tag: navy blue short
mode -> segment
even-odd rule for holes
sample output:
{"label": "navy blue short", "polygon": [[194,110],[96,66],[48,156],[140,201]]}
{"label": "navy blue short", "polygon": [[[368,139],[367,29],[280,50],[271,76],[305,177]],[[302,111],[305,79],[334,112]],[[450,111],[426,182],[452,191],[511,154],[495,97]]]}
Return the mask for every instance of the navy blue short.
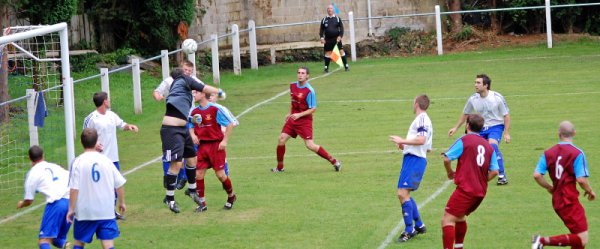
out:
{"label": "navy blue short", "polygon": [[425,171],[427,162],[426,158],[419,157],[411,154],[405,154],[403,158],[402,168],[400,174],[397,187],[400,189],[406,189],[417,190],[419,186]]}

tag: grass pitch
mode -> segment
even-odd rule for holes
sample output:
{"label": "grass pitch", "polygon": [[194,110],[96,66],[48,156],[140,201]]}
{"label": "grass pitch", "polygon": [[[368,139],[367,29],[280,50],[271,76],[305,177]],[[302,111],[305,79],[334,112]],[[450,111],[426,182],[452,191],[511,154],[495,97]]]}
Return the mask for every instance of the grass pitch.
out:
{"label": "grass pitch", "polygon": [[[600,43],[587,42],[556,44],[552,50],[542,46],[509,48],[440,56],[364,59],[351,64],[351,72],[340,71],[310,81],[317,94],[318,109],[314,115],[314,140],[343,162],[343,171],[336,174],[330,164],[305,148],[301,140],[290,140],[287,145],[285,173],[273,174],[268,170],[275,166],[275,146],[290,103],[286,93],[274,98],[288,89],[288,83],[296,80],[294,71],[301,63],[262,67],[258,71],[244,70],[242,76],[223,74],[221,87],[228,92],[228,100],[221,102],[237,114],[243,113],[228,146],[228,158],[233,186],[239,198],[231,211],[222,210],[226,196],[214,174],[208,170],[206,179],[208,212],[196,214],[191,200],[178,191],[175,196],[183,213],[173,215],[162,203],[162,164],[157,161],[126,175],[127,220],[119,223],[121,235],[114,244],[121,248],[303,248],[439,248],[442,242],[440,223],[445,204],[455,185],[446,185],[447,180],[440,154],[459,136],[448,138],[447,131],[456,123],[468,96],[472,94],[475,74],[486,73],[492,78],[492,89],[503,94],[508,102],[512,119],[510,144],[501,143],[500,148],[504,155],[509,185],[497,186],[491,181],[487,197],[477,211],[468,217],[468,231],[465,243],[467,248],[528,248],[532,234],[556,235],[568,232],[551,207],[551,196],[533,181],[532,172],[543,150],[557,142],[558,122],[567,119],[576,124],[575,144],[585,151],[591,175],[590,184],[600,194],[600,166],[598,134],[600,99]],[[428,167],[420,188],[413,194],[429,232],[406,243],[397,243],[393,229],[402,228],[401,207],[395,195],[402,156],[388,140],[390,134],[404,136],[413,118],[412,99],[424,92],[433,100],[428,111],[434,125],[433,152],[428,155]],[[122,83],[111,84],[113,110],[128,122],[138,125],[141,133],[119,132],[121,164],[124,172],[160,156],[159,127],[165,104],[154,102],[149,95],[159,81],[149,77],[143,79],[144,115],[134,115],[128,76],[121,75]],[[1,248],[35,248],[42,208],[0,225]],[[90,95],[101,88],[97,82],[76,85],[78,124],[93,108]],[[588,218],[590,237],[588,248],[600,247],[600,205],[582,199]],[[2,198],[0,217],[13,215],[19,195]],[[312,77],[322,76],[321,63],[308,63]],[[86,248],[100,248],[99,242],[95,241]],[[44,199],[38,196],[35,205]]]}

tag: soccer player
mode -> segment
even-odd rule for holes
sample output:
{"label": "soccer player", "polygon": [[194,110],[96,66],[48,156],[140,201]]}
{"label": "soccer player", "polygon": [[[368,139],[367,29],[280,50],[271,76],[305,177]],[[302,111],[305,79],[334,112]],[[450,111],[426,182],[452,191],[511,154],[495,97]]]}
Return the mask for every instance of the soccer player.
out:
{"label": "soccer player", "polygon": [[390,141],[394,142],[398,148],[403,150],[403,161],[401,170],[397,185],[397,195],[402,208],[403,217],[405,224],[405,229],[397,240],[400,242],[405,242],[415,236],[426,232],[426,228],[420,216],[416,203],[409,193],[417,190],[424,174],[427,162],[426,155],[432,148],[432,142],[433,130],[432,123],[426,111],[428,109],[430,101],[427,95],[420,95],[414,98],[413,107],[413,112],[416,116],[411,125],[405,138],[394,135],[390,135]]}
{"label": "soccer player", "polygon": [[321,146],[314,143],[312,135],[312,123],[313,119],[312,115],[316,110],[317,105],[316,99],[316,95],[314,90],[308,81],[309,75],[309,69],[306,67],[300,67],[297,71],[297,77],[298,81],[290,84],[290,89],[291,105],[290,110],[286,116],[285,123],[281,133],[278,139],[278,143],[276,152],[277,158],[277,167],[270,170],[273,172],[284,172],[284,166],[285,144],[291,137],[295,138],[299,136],[303,139],[307,148],[331,163],[336,171],[340,171],[342,166],[340,162],[333,157]]}
{"label": "soccer player", "polygon": [[51,244],[58,248],[66,247],[68,244],[66,237],[71,225],[65,218],[68,211],[69,203],[69,191],[68,186],[69,172],[60,166],[53,163],[50,163],[44,160],[44,154],[42,148],[34,144],[28,151],[29,157],[32,164],[32,168],[27,174],[24,187],[24,199],[18,202],[17,209],[23,208],[31,205],[37,192],[43,194],[46,199],[46,204],[40,228],[38,243],[40,249],[49,249]]}
{"label": "soccer player", "polygon": [[183,166],[184,157],[186,161],[185,169],[188,181],[188,189],[189,195],[195,203],[201,206],[202,204],[196,190],[196,154],[193,142],[187,126],[188,115],[192,105],[192,96],[191,91],[194,90],[206,93],[219,93],[223,94],[221,90],[204,84],[203,83],[185,75],[181,69],[177,68],[170,73],[174,80],[166,100],[166,109],[160,132],[163,152],[163,157],[170,162],[170,167],[166,176],[163,177],[163,184],[166,190],[164,201],[170,210],[175,213],[179,213],[180,211],[175,201],[174,193],[177,183],[177,176],[180,170]]}
{"label": "soccer player", "polygon": [[[479,134],[484,125],[484,118],[478,114],[472,114],[467,117],[466,130],[467,134],[456,140],[446,153],[442,153],[444,160],[444,165],[447,172],[448,179],[453,179],[457,187],[450,197],[446,205],[444,215],[442,219],[443,245],[443,249],[456,249],[463,248],[464,239],[467,231],[467,226],[466,217],[477,209],[485,197],[487,190],[488,181],[492,180],[498,173],[498,164],[495,152],[491,145]],[[458,159],[456,171],[453,171],[450,161]]]}
{"label": "soccer player", "polygon": [[[194,95],[199,102],[199,106],[192,111],[190,115],[190,133],[195,144],[198,144],[197,159],[197,165],[196,184],[201,203],[196,210],[196,212],[202,212],[207,210],[205,199],[205,187],[204,180],[207,168],[212,168],[215,172],[216,177],[221,181],[222,185],[228,196],[224,208],[228,210],[232,208],[236,198],[231,181],[224,169],[225,165],[226,151],[226,147],[234,126],[234,118],[225,110],[221,106],[208,101],[211,97],[211,93],[204,93],[195,91]],[[224,133],[220,128],[226,127]]]}
{"label": "soccer player", "polygon": [[114,190],[119,194],[117,195],[119,211],[124,214],[126,210],[124,186],[126,180],[114,166],[110,159],[96,150],[96,144],[99,136],[94,128],[87,128],[82,131],[80,139],[84,149],[83,153],[74,159],[71,168],[69,183],[70,191],[70,196],[69,209],[66,217],[67,221],[74,222],[74,249],[82,249],[86,243],[91,243],[94,235],[100,240],[103,248],[114,248],[114,239],[120,235],[114,211],[114,205],[115,199]]}
{"label": "soccer player", "polygon": [[[217,104],[218,97],[217,94],[211,94],[209,101],[216,105],[220,105],[219,106],[223,111],[227,112],[232,119],[233,119],[232,122],[235,128],[236,127],[239,125],[239,122],[235,116],[227,107]],[[228,177],[229,175],[229,165],[227,159],[225,159],[225,168],[224,166],[225,173]],[[221,129],[223,133],[226,131],[226,127],[222,126],[221,125]],[[220,98],[221,100],[224,98]]]}
{"label": "soccer player", "polygon": [[[576,182],[585,191],[584,194],[588,200],[593,201],[596,196],[589,184],[587,179],[589,175],[586,158],[582,150],[577,147],[573,144],[573,138],[576,134],[574,125],[568,121],[564,121],[560,123],[558,133],[559,143],[548,149],[541,155],[536,168],[533,174],[535,181],[552,195],[552,205],[556,213],[562,220],[571,233],[547,237],[542,237],[538,235],[534,236],[532,242],[532,249],[542,248],[545,246],[569,246],[576,249],[585,248],[588,241],[588,227],[587,220],[584,209],[578,199],[579,193],[576,187]],[[548,183],[544,177],[547,172],[553,184]]]}
{"label": "soccer player", "polygon": [[[173,82],[173,78],[169,76],[161,82],[153,92],[153,98],[157,101],[164,100],[168,96],[171,85]],[[184,74],[189,76],[201,82],[200,80],[196,78],[192,75],[193,71],[194,65],[190,60],[184,59],[179,63],[179,67],[182,69]],[[179,171],[176,189],[180,190],[184,188],[187,181],[187,177],[183,168]],[[163,158],[163,176],[166,176],[171,163]]]}
{"label": "soccer player", "polygon": [[449,130],[448,135],[452,136],[465,121],[468,114],[477,113],[483,116],[485,121],[484,126],[480,134],[483,138],[487,139],[492,146],[498,158],[499,172],[497,183],[499,185],[506,185],[508,181],[505,173],[503,156],[499,149],[499,145],[502,140],[504,132],[504,139],[506,143],[510,143],[511,139],[509,132],[511,119],[510,120],[509,109],[503,96],[499,93],[491,90],[491,79],[485,74],[476,75],[475,86],[475,92],[467,101],[459,120],[455,126]]}
{"label": "soccer player", "polygon": [[344,50],[343,51],[342,38],[344,33],[344,29],[343,24],[341,18],[334,14],[334,7],[330,4],[327,8],[327,16],[323,18],[320,25],[320,29],[319,33],[320,39],[321,44],[324,44],[324,64],[325,62],[324,72],[327,73],[329,72],[329,66],[331,59],[331,54],[334,48],[334,46],[338,46],[340,53],[345,69],[345,71],[349,71],[349,67]]}
{"label": "soccer player", "polygon": [[[95,147],[97,151],[107,156],[113,163],[117,170],[120,170],[118,147],[117,140],[116,129],[118,128],[124,131],[129,131],[138,132],[138,127],[135,125],[126,123],[115,113],[110,110],[111,106],[111,103],[106,92],[96,92],[93,96],[93,100],[96,107],[96,110],[89,114],[84,120],[83,128],[94,128],[98,134],[98,142]],[[125,218],[122,214],[115,212],[117,219],[125,220]]]}

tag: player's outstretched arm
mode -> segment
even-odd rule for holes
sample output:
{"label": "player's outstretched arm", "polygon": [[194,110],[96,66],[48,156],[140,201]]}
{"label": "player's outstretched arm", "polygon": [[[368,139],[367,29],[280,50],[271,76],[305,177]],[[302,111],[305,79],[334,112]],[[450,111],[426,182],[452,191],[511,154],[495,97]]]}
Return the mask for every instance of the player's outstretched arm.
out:
{"label": "player's outstretched arm", "polygon": [[466,120],[468,115],[463,113],[459,118],[458,122],[457,123],[454,127],[449,130],[448,135],[448,136],[452,136],[462,125]]}
{"label": "player's outstretched arm", "polygon": [[20,201],[19,201],[17,205],[17,209],[23,208],[31,205],[33,201],[33,200],[24,199]]}

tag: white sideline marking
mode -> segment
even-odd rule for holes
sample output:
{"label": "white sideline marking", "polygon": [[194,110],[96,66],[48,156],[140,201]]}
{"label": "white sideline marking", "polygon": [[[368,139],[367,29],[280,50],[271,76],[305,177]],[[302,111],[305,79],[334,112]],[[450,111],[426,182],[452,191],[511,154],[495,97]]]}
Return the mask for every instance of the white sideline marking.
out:
{"label": "white sideline marking", "polygon": [[[401,220],[400,221],[390,232],[386,238],[381,244],[378,248],[379,249],[383,249],[387,247],[392,241],[393,239],[398,233],[403,226],[405,221]],[[453,181],[451,180],[447,180],[446,182],[424,201],[419,205],[416,208],[421,209],[433,200],[447,188]]]}
{"label": "white sideline marking", "polygon": [[[46,203],[41,203],[36,205],[12,215],[0,220],[0,224],[3,224],[7,222],[11,221],[23,215],[31,212],[37,209]],[[286,94],[289,92],[289,88],[288,90],[282,92],[278,94],[273,97],[266,100],[258,103],[240,113],[240,114],[235,117],[238,119],[247,113],[257,108]],[[135,167],[123,173],[124,176],[134,172],[144,167],[157,161],[161,160],[161,156],[156,158]],[[308,79],[311,80],[322,78],[330,75],[335,72],[340,70],[342,68],[338,68],[329,73],[312,78]]]}
{"label": "white sideline marking", "polygon": [[[411,102],[415,100],[412,98],[407,98],[405,99],[386,99],[372,100],[366,99],[368,100],[327,100],[319,101],[319,103],[375,103],[398,102]],[[561,93],[557,93],[535,94],[528,94],[508,95],[504,95],[505,98],[522,97],[550,96],[558,96],[573,95],[596,94],[600,94],[600,92],[565,92]],[[464,100],[468,98],[468,96],[463,97],[458,97],[436,98],[431,98],[431,101],[450,100]],[[270,102],[274,104],[286,103],[288,102]]]}

